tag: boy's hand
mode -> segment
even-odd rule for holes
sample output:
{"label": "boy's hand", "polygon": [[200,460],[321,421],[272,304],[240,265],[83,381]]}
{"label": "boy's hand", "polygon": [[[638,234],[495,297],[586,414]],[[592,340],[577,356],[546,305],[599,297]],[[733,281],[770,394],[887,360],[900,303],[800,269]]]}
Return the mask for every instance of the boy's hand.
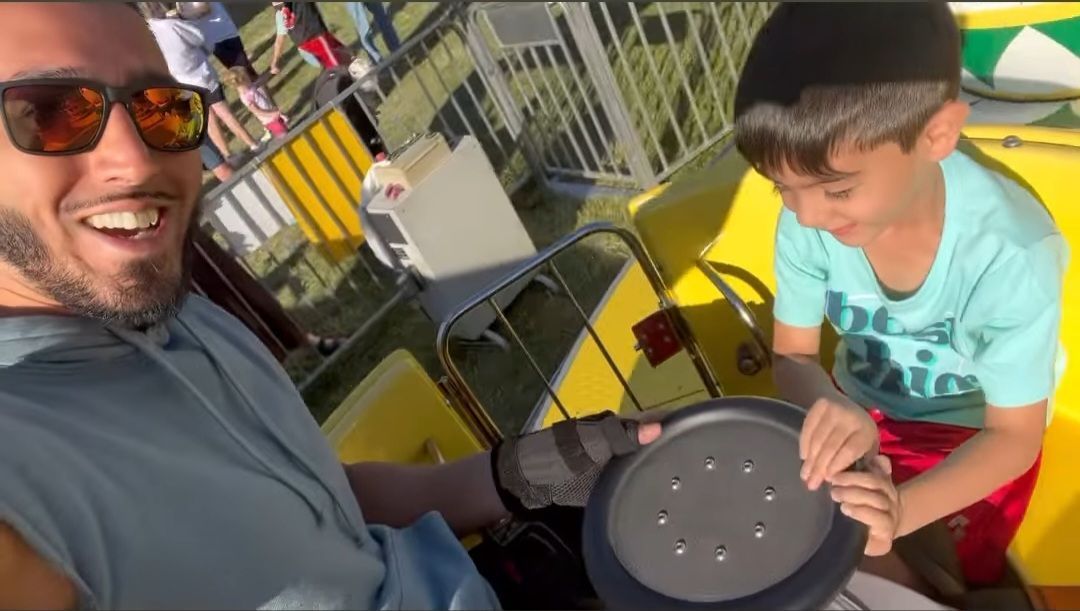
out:
{"label": "boy's hand", "polygon": [[825,481],[847,469],[859,459],[871,453],[877,447],[878,439],[877,425],[865,410],[845,398],[822,397],[813,404],[806,417],[800,437],[800,457],[803,461],[801,476],[810,490],[815,490]]}
{"label": "boy's hand", "polygon": [[891,464],[885,456],[879,455],[869,462],[868,471],[847,471],[838,474],[830,479],[832,499],[840,504],[840,510],[846,515],[869,526],[869,536],[865,552],[869,556],[882,556],[890,551],[900,523],[902,508],[899,495],[891,479]]}

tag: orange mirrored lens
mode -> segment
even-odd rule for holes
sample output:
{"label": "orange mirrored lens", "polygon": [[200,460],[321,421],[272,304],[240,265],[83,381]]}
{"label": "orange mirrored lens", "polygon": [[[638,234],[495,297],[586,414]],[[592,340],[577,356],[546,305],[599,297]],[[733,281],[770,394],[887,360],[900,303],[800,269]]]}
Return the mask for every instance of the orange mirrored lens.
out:
{"label": "orange mirrored lens", "polygon": [[199,139],[205,129],[203,103],[200,95],[187,89],[169,87],[147,88],[133,98],[131,111],[144,140],[149,146],[162,150],[181,150],[191,148]]}
{"label": "orange mirrored lens", "polygon": [[11,137],[18,146],[24,149],[39,152],[67,152],[82,149],[92,142],[99,128],[104,110],[104,101],[100,93],[91,89],[68,84],[38,84],[13,87],[5,90],[2,102]]}

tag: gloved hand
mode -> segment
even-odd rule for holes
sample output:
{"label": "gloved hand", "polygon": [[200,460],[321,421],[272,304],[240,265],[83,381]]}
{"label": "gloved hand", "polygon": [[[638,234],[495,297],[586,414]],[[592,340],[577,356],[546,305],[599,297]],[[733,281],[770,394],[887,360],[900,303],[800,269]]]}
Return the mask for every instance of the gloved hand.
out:
{"label": "gloved hand", "polygon": [[644,423],[619,417],[609,410],[590,416],[556,423],[552,427],[522,436],[505,439],[491,451],[491,461],[496,488],[504,506],[512,513],[516,514],[553,505],[584,507],[602,470],[612,457],[626,455],[655,440],[660,434],[660,423]]}

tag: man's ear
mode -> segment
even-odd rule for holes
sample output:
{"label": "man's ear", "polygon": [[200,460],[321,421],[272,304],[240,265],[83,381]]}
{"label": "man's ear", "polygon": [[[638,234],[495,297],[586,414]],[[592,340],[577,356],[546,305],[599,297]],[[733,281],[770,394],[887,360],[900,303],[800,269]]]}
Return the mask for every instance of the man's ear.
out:
{"label": "man's ear", "polygon": [[950,155],[956,148],[963,127],[970,113],[970,106],[964,101],[954,100],[945,103],[931,118],[920,137],[920,146],[933,161],[941,161]]}

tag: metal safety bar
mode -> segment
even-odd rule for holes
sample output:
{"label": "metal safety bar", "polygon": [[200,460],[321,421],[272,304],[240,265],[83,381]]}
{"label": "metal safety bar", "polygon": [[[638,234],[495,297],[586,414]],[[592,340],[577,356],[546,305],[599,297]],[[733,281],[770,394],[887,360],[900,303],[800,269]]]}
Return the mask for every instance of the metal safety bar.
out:
{"label": "metal safety bar", "polygon": [[659,272],[634,233],[628,229],[604,222],[587,225],[555,242],[486,288],[476,293],[440,324],[436,341],[437,352],[458,408],[462,415],[486,441],[493,444],[505,437],[462,374],[451,354],[451,338],[454,325],[475,308],[487,306],[493,308],[497,317],[517,344],[525,353],[531,367],[543,383],[545,391],[565,419],[570,417],[569,411],[536,360],[496,302],[496,298],[501,292],[546,266],[568,294],[587,331],[635,406],[641,409],[641,404],[600,339],[588,315],[569,289],[562,275],[553,264],[554,258],[588,237],[601,234],[612,235],[621,240],[638,264],[658,298],[660,307],[669,313],[678,339],[685,348],[709,395],[715,397],[720,395],[720,387],[700,348],[691,334]]}

